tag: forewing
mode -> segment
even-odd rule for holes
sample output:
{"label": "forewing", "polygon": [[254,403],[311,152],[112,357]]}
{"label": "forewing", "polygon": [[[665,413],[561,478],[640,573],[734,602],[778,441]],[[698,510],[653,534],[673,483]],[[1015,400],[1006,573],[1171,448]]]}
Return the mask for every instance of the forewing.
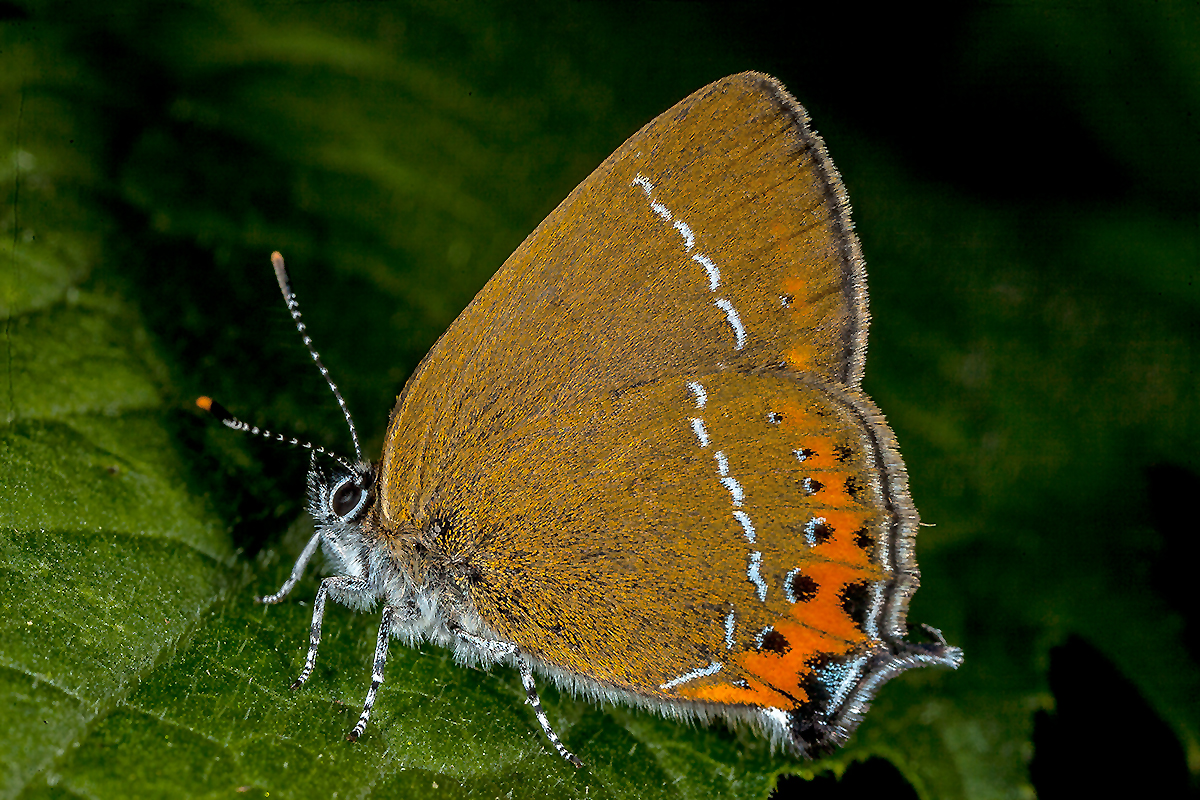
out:
{"label": "forewing", "polygon": [[[781,367],[854,389],[861,378],[867,319],[864,274],[841,183],[818,138],[809,130],[805,112],[774,79],[747,72],[707,86],[652,121],[617,150],[530,235],[440,339],[406,387],[391,419],[383,459],[382,522],[392,530],[422,523],[423,510],[476,459],[502,446],[507,431],[534,425],[628,387],[727,368],[742,371]],[[545,441],[545,448],[570,448],[570,442]]]}

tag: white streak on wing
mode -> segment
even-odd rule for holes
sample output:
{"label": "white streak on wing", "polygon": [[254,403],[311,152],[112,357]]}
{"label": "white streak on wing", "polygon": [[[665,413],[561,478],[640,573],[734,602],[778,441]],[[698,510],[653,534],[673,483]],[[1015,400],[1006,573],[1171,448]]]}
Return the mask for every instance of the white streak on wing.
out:
{"label": "white streak on wing", "polygon": [[715,301],[715,305],[723,310],[726,314],[729,323],[734,330],[737,341],[735,348],[739,350],[744,347],[746,339],[746,333],[737,311],[730,302],[724,298],[719,298]]}
{"label": "white streak on wing", "polygon": [[727,476],[720,478],[721,482],[731,493],[733,505],[736,507],[741,507],[744,496],[744,490],[740,483],[732,477]]}
{"label": "white streak on wing", "polygon": [[768,587],[761,575],[760,570],[762,559],[762,552],[755,551],[750,554],[749,563],[747,574],[750,581],[755,584],[759,600],[765,602]]}
{"label": "white streak on wing", "polygon": [[720,283],[720,274],[719,270],[713,261],[703,254],[695,254],[692,259],[703,266],[708,274],[710,282],[710,291],[715,291],[718,287]]}
{"label": "white streak on wing", "polygon": [[735,611],[731,609],[725,620],[725,645],[728,650],[732,650],[735,644],[735,640],[734,636],[736,620]]}
{"label": "white streak on wing", "polygon": [[751,543],[756,542],[756,532],[748,515],[744,512],[736,509],[733,513],[734,516],[742,526],[746,539]]}
{"label": "white streak on wing", "polygon": [[639,173],[632,182],[632,185],[637,185],[641,187],[646,195],[648,196],[652,193],[654,188],[653,184]]}
{"label": "white streak on wing", "polygon": [[703,420],[699,418],[693,418],[690,420],[693,431],[699,440],[701,448],[706,448],[709,443],[709,438]]}
{"label": "white streak on wing", "polygon": [[803,449],[797,449],[792,452],[797,456],[798,461],[803,462],[807,459],[807,455]]}
{"label": "white streak on wing", "polygon": [[723,666],[721,662],[711,662],[707,667],[699,668],[683,674],[660,685],[660,689],[664,690],[669,689],[692,680],[719,672]]}
{"label": "white streak on wing", "polygon": [[815,536],[816,528],[821,525],[824,525],[826,521],[824,517],[814,517],[807,522],[804,529],[806,542],[810,548],[817,546]]}
{"label": "white streak on wing", "polygon": [[784,581],[784,587],[785,595],[789,603],[794,604],[798,602],[798,598],[794,594],[792,586],[792,582],[795,576],[801,572],[800,568],[794,568],[786,574]]}
{"label": "white streak on wing", "polygon": [[662,204],[655,201],[650,203],[652,210],[666,221],[670,222],[672,218],[668,209]]}
{"label": "white streak on wing", "polygon": [[721,476],[726,476],[729,474],[728,467],[728,460],[723,451],[717,451],[714,456],[718,464],[718,474]]}
{"label": "white streak on wing", "polygon": [[692,391],[696,398],[696,407],[702,409],[704,408],[707,400],[707,394],[703,387],[700,383],[694,381],[687,384],[688,388]]}
{"label": "white streak on wing", "polygon": [[761,649],[767,635],[774,631],[773,626],[767,625],[756,635],[755,642],[755,649]]}
{"label": "white streak on wing", "polygon": [[674,224],[675,229],[680,233],[684,240],[685,245],[685,249],[690,251],[694,245],[695,238],[689,226],[681,220],[676,220]]}

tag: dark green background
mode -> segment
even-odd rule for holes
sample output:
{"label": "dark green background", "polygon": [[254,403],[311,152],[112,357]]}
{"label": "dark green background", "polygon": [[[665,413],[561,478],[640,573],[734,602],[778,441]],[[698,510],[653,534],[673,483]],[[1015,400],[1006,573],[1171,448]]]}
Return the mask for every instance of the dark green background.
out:
{"label": "dark green background", "polygon": [[[836,796],[878,787],[937,798],[1049,797],[1158,786],[1194,792],[1200,780],[1200,683],[1196,601],[1200,168],[1200,17],[1195,3],[958,5],[953,12],[671,4],[303,3],[0,3],[0,544],[0,797],[742,797],[764,797],[785,773],[779,795]],[[512,671],[455,668],[442,650],[394,648],[375,720],[357,747],[343,742],[366,689],[375,619],[333,608],[315,678],[298,694],[285,688],[300,668],[315,577],[281,607],[255,607],[251,594],[276,587],[309,532],[301,510],[304,456],[232,435],[190,407],[196,394],[210,393],[247,420],[348,450],[341,416],[293,333],[267,264],[272,248],[286,253],[309,326],[375,455],[395,393],[428,347],[524,236],[613,149],[648,119],[707,82],[747,68],[776,74],[809,110],[846,182],[869,269],[873,320],[866,383],[901,440],[926,528],[917,547],[924,576],[910,619],[938,625],[968,656],[958,673],[912,672],[888,685],[850,746],[817,765],[794,762],[743,731],[702,730],[545,691],[550,718],[590,767],[577,773],[546,748]]]}

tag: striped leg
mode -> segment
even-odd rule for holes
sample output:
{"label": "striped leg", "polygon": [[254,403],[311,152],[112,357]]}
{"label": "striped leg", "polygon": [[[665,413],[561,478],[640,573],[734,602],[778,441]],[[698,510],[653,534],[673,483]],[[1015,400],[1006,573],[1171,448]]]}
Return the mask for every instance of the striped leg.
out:
{"label": "striped leg", "polygon": [[542,708],[534,680],[531,663],[526,658],[520,658],[520,670],[523,684],[527,694],[526,702],[532,706],[535,714],[546,736],[561,756],[577,768],[581,768],[583,764],[579,758],[565,748],[551,726],[547,716]]}
{"label": "striped leg", "polygon": [[304,667],[300,675],[293,683],[290,688],[294,690],[299,688],[309,679],[314,666],[321,637],[321,631],[327,595],[332,594],[335,600],[344,601],[345,596],[366,592],[370,589],[364,580],[341,576],[323,579],[314,601],[313,614],[310,632],[310,644]]}
{"label": "striped leg", "polygon": [[515,644],[481,637],[458,628],[452,628],[452,632],[460,639],[469,643],[478,649],[486,652],[497,660],[517,653],[517,648]]}
{"label": "striped leg", "polygon": [[[526,658],[518,656],[518,662],[523,684],[527,694],[526,703],[531,705],[546,736],[561,756],[579,769],[583,764],[579,758],[566,749],[553,729],[541,705],[532,673],[532,665]],[[498,660],[504,657],[519,654],[516,644],[484,638],[453,627],[452,632],[459,638],[488,653]]]}
{"label": "striped leg", "polygon": [[371,711],[375,702],[378,689],[384,678],[383,672],[388,652],[389,639],[395,616],[404,616],[405,612],[392,606],[384,606],[381,622],[378,633],[377,643],[373,663],[372,680],[359,721],[347,737],[349,742],[356,742],[364,731]]}
{"label": "striped leg", "polygon": [[305,568],[318,547],[320,540],[320,534],[316,533],[308,542],[295,564],[289,577],[278,591],[272,595],[254,597],[255,602],[266,604],[274,604],[279,602],[288,594],[303,575]]}

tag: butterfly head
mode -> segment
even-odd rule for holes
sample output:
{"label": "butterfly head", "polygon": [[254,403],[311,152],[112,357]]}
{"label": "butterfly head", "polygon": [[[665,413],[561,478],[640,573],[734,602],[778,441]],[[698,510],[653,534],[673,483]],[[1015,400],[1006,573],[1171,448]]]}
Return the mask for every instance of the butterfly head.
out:
{"label": "butterfly head", "polygon": [[357,576],[365,576],[368,554],[365,526],[375,501],[375,471],[372,465],[364,461],[351,464],[340,459],[323,460],[314,452],[307,478],[308,492],[308,510],[324,543],[327,556],[340,562],[337,572]]}

